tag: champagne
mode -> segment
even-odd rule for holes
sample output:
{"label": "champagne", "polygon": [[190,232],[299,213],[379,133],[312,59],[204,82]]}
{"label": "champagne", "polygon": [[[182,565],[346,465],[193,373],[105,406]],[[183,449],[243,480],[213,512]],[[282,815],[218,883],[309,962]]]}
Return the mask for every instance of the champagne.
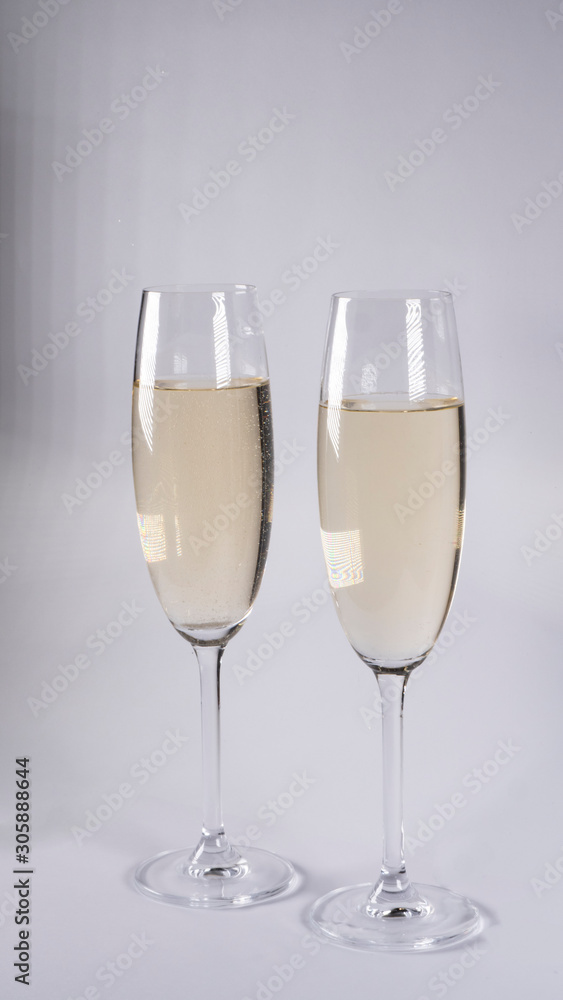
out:
{"label": "champagne", "polygon": [[265,380],[236,380],[226,388],[210,388],[196,382],[157,381],[154,387],[135,384],[133,391],[133,452],[138,521],[144,553],[155,590],[172,624],[181,631],[224,628],[242,622],[250,611],[263,574],[271,527],[273,488],[273,458],[269,383]]}
{"label": "champagne", "polygon": [[340,408],[321,404],[319,419],[319,489],[321,532],[329,579],[339,618],[352,647],[367,661],[387,666],[419,660],[430,650],[439,633],[453,596],[462,541],[464,516],[463,407],[458,399],[431,399],[419,403],[366,395],[343,400]]}

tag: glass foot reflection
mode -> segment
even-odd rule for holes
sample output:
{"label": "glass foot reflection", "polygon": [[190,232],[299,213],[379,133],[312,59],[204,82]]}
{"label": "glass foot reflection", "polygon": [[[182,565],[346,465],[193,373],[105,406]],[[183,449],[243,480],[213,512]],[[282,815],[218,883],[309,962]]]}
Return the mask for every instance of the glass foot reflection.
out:
{"label": "glass foot reflection", "polygon": [[423,951],[441,948],[474,937],[482,927],[482,921],[478,910],[467,898],[443,888],[419,884],[413,887],[417,897],[417,907],[399,906],[379,909],[369,900],[373,884],[368,883],[335,890],[320,898],[314,905],[310,913],[309,921],[315,931],[337,945],[375,951]]}
{"label": "glass foot reflection", "polygon": [[188,849],[164,852],[142,863],[135,872],[135,884],[139,891],[152,898],[180,906],[216,908],[236,908],[254,904],[288,891],[295,884],[296,878],[293,866],[281,857],[262,849],[244,848],[244,854],[233,857],[233,863],[225,867],[202,867],[201,858],[196,863],[193,850]]}

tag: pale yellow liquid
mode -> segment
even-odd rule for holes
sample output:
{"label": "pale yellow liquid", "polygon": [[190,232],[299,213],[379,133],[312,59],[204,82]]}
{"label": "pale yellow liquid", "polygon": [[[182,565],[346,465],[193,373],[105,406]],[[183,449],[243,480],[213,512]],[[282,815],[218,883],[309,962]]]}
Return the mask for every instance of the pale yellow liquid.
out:
{"label": "pale yellow liquid", "polygon": [[464,484],[460,448],[463,437],[463,406],[456,399],[435,399],[416,404],[365,396],[343,401],[341,407],[320,406],[319,418],[319,492],[321,527],[325,558],[338,615],[350,643],[362,657],[384,665],[415,660],[429,651],[437,637],[453,596],[462,540],[464,512]]}
{"label": "pale yellow liquid", "polygon": [[270,532],[272,507],[272,448],[269,382],[256,380],[216,389],[179,382],[157,382],[154,388],[135,385],[133,392],[133,465],[139,527],[143,549],[155,590],[171,622],[181,630],[221,628],[241,622],[250,610],[263,574]]}

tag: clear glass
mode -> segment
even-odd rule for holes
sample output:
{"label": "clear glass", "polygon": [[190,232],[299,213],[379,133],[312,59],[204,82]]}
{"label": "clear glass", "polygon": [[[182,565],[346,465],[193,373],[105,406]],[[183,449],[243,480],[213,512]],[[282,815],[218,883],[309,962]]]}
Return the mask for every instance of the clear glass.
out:
{"label": "clear glass", "polygon": [[425,659],[438,637],[453,598],[462,544],[465,503],[465,448],[462,377],[452,299],[450,293],[414,290],[398,292],[344,292],[332,298],[322,377],[318,442],[318,471],[321,536],[330,585],[338,617],[353,648],[376,676],[382,703],[383,831],[382,867],[377,882],[338,889],[316,901],[309,917],[314,929],[337,945],[380,951],[417,951],[443,947],[477,934],[482,923],[478,910],[468,899],[447,889],[411,883],[407,875],[403,845],[402,796],[402,734],[404,691],[411,672]]}
{"label": "clear glass", "polygon": [[150,897],[183,906],[208,907],[238,907],[256,903],[290,889],[296,875],[290,863],[272,853],[252,847],[239,850],[228,842],[222,819],[220,780],[220,665],[227,641],[239,631],[251,610],[262,579],[270,535],[273,493],[273,449],[268,371],[264,339],[255,321],[258,314],[255,288],[246,285],[154,287],[143,292],[137,343],[133,392],[133,465],[138,523],[144,555],[159,600],[174,628],[195,650],[200,672],[203,776],[203,827],[197,847],[164,852],[140,865],[135,874],[136,887]]}

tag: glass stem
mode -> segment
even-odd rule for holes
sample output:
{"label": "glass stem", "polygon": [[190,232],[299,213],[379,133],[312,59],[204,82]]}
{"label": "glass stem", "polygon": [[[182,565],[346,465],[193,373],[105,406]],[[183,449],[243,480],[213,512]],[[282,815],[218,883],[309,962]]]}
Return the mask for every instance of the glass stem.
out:
{"label": "glass stem", "polygon": [[230,868],[241,860],[239,853],[229,843],[225,834],[222,817],[220,751],[220,668],[224,645],[194,646],[200,672],[201,706],[203,803],[203,815],[202,836],[191,860],[192,874],[225,874],[223,869]]}
{"label": "glass stem", "polygon": [[407,876],[404,854],[403,831],[403,742],[402,735],[404,694],[408,674],[376,673],[381,698],[382,718],[383,781],[383,851],[380,877],[368,900],[368,911],[383,916],[412,915],[419,910],[414,900],[415,892]]}

